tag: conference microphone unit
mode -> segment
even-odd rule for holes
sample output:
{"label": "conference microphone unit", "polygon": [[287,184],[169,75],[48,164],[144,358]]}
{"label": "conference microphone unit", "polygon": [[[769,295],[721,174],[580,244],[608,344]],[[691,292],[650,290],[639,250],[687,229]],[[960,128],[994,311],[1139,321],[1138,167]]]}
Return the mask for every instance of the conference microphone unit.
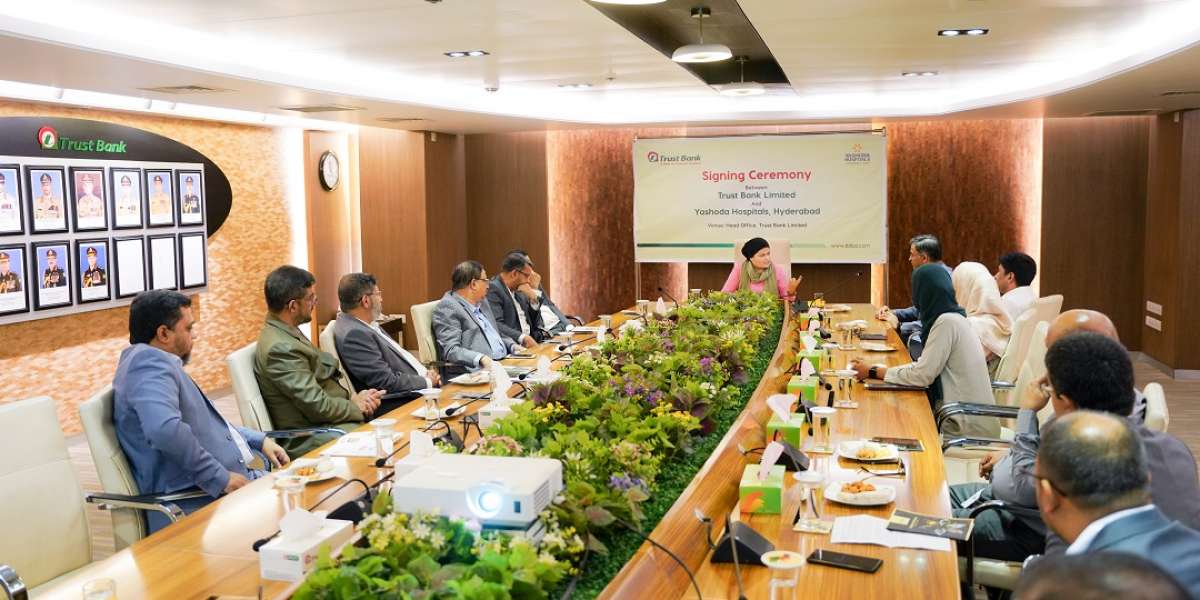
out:
{"label": "conference microphone unit", "polygon": [[[337,493],[353,483],[357,483],[364,487],[368,509],[371,501],[371,493],[374,488],[391,478],[391,473],[381,479],[373,485],[369,485],[364,481],[358,478],[349,479],[326,494],[308,509],[311,512]],[[339,518],[334,515],[339,514],[343,516],[353,516],[357,513],[359,522],[365,515],[365,509],[346,508],[347,504],[362,502],[361,497],[338,507],[328,515],[328,518]],[[258,552],[261,547],[280,535],[281,530],[277,530],[267,537],[256,540],[252,545],[252,550]]]}
{"label": "conference microphone unit", "polygon": [[666,290],[660,286],[656,289],[661,293],[666,295],[674,304],[677,309],[680,305],[679,302]]}
{"label": "conference microphone unit", "polygon": [[387,461],[395,456],[409,445],[409,441],[406,441],[400,445],[387,455],[375,460],[375,466],[378,468],[383,468],[387,466]]}

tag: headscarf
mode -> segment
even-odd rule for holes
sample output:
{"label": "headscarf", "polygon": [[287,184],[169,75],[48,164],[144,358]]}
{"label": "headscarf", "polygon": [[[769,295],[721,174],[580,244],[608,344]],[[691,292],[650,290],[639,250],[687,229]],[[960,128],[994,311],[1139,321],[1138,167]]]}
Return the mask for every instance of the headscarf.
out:
{"label": "headscarf", "polygon": [[739,279],[739,290],[750,290],[750,282],[763,283],[763,292],[779,298],[779,292],[777,283],[774,262],[770,262],[767,268],[760,270],[755,267],[750,259],[762,250],[769,247],[769,243],[761,237],[748,239],[743,245],[741,251],[746,260],[742,267]]}
{"label": "headscarf", "polygon": [[950,275],[942,265],[929,263],[919,267],[913,271],[912,281],[914,305],[918,307],[919,316],[924,334],[923,339],[927,340],[937,319],[943,314],[955,313],[966,316],[965,311],[957,304]]}
{"label": "headscarf", "polygon": [[761,250],[768,247],[769,243],[764,239],[760,237],[756,237],[748,240],[742,246],[741,252],[745,259],[749,260],[750,259]]}
{"label": "headscarf", "polygon": [[1000,294],[995,280],[985,266],[976,262],[962,262],[953,270],[952,279],[955,296],[959,304],[965,309],[968,321],[979,337],[986,354],[1001,356],[1005,350],[1011,333],[1011,320],[1002,303]]}

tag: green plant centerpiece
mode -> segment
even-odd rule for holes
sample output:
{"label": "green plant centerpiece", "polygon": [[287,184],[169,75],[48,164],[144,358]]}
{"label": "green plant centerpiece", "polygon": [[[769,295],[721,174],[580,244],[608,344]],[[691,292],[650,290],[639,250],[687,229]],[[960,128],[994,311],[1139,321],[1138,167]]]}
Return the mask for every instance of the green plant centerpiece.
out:
{"label": "green plant centerpiece", "polygon": [[533,456],[559,459],[563,466],[564,490],[542,515],[547,531],[540,541],[485,531],[467,516],[394,514],[387,494],[378,497],[372,514],[358,526],[364,540],[335,559],[324,556],[293,597],[300,599],[537,599],[555,597],[568,589],[575,598],[594,598],[638,549],[642,538],[629,529],[651,530],[678,497],[744,407],[772,355],[780,334],[783,306],[777,298],[761,294],[713,292],[676,308],[668,317],[648,318],[641,329],[629,329],[561,369],[562,377],[551,383],[530,387],[526,402],[515,406],[512,414],[494,423],[468,452],[497,456]]}

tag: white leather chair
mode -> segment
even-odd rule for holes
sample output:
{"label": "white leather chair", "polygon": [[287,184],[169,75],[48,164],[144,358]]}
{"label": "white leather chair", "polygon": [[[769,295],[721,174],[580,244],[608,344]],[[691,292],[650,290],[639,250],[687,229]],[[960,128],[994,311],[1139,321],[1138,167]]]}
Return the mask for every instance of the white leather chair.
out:
{"label": "white leather chair", "polygon": [[241,418],[244,426],[261,431],[270,431],[274,429],[254,373],[254,363],[257,341],[229,354],[226,361]]}
{"label": "white leather chair", "polygon": [[1150,383],[1145,386],[1143,393],[1147,402],[1147,409],[1144,424],[1147,428],[1156,431],[1167,432],[1169,424],[1169,415],[1163,387],[1158,383]]}
{"label": "white leather chair", "polygon": [[[1024,355],[1034,328],[1036,326],[1035,311],[1031,308],[1019,316],[1013,324],[1008,343],[992,375],[994,381],[1014,382],[1024,361]],[[1001,400],[1000,396],[1008,394],[1006,389],[1002,395],[998,390],[997,401]]]}
{"label": "white leather chair", "polygon": [[410,306],[410,311],[418,345],[419,358],[422,363],[429,364],[438,360],[432,328],[432,317],[438,302],[438,300]]}
{"label": "white leather chair", "polygon": [[322,329],[318,339],[318,346],[321,350],[330,354],[336,359],[338,364],[340,375],[339,382],[348,390],[355,391],[337,352],[334,334],[334,326],[337,319],[333,319]]}

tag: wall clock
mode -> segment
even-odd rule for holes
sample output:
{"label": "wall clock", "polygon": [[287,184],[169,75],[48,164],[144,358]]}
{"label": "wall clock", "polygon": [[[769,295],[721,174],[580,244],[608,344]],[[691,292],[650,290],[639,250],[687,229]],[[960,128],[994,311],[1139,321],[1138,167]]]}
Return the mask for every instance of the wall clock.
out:
{"label": "wall clock", "polygon": [[336,155],[330,151],[326,151],[321,156],[318,163],[318,171],[320,183],[325,190],[330,191],[334,190],[340,181],[340,162]]}

